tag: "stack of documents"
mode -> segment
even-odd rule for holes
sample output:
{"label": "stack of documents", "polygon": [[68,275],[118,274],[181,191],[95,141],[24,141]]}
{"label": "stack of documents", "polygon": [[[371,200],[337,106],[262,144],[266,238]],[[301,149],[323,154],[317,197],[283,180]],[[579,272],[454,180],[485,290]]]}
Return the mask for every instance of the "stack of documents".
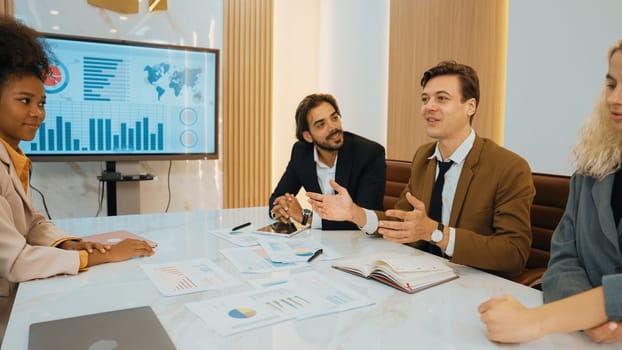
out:
{"label": "stack of documents", "polygon": [[325,278],[313,271],[292,275],[287,282],[267,288],[261,288],[255,291],[198,302],[185,304],[189,309],[200,317],[209,327],[215,329],[220,335],[228,335],[293,319],[299,320],[358,308],[375,304],[371,300],[346,287]]}
{"label": "stack of documents", "polygon": [[298,238],[294,239],[272,238],[258,238],[260,246],[254,247],[228,248],[219,250],[240,272],[249,273],[263,273],[308,266],[308,260],[312,256],[321,248],[324,253],[316,260],[330,260],[339,258],[342,256],[329,249],[323,248],[320,243],[312,238]]}
{"label": "stack of documents", "polygon": [[251,233],[251,228],[246,228],[238,230],[233,230],[229,228],[224,228],[220,229],[214,229],[207,231],[238,246],[245,247],[254,246],[258,245],[255,235]]}

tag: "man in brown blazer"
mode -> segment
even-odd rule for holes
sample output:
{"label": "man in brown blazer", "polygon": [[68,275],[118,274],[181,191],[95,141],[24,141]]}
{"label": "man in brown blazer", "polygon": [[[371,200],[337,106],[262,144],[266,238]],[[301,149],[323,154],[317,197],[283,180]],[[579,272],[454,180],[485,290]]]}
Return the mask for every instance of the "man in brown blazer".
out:
{"label": "man in brown blazer", "polygon": [[[531,241],[530,209],[535,193],[528,163],[518,155],[497,145],[493,141],[477,136],[470,125],[477,109],[479,97],[479,84],[477,74],[471,67],[451,61],[441,63],[425,72],[421,80],[422,92],[422,114],[427,134],[437,141],[420,146],[413,158],[410,179],[394,209],[377,213],[377,233],[387,240],[411,245],[424,250],[441,253],[455,263],[472,266],[505,277],[512,277],[522,272],[528,258]],[[362,208],[351,202],[346,189],[333,182],[336,195],[328,196],[315,193],[308,193],[312,206],[318,213],[331,219],[352,221],[361,227],[367,224],[365,216],[361,215]],[[437,176],[443,171],[445,176]]]}

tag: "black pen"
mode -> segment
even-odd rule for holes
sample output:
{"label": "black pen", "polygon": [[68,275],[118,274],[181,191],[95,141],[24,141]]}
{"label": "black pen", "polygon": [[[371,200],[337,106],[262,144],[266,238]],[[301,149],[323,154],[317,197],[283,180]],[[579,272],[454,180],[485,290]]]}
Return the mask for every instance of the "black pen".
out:
{"label": "black pen", "polygon": [[316,258],[321,254],[323,253],[323,249],[318,249],[318,250],[314,252],[312,256],[307,260],[307,262],[311,262],[312,261]]}
{"label": "black pen", "polygon": [[251,222],[247,222],[247,223],[242,224],[234,227],[231,231],[234,232],[232,231],[237,231],[250,225],[251,225]]}

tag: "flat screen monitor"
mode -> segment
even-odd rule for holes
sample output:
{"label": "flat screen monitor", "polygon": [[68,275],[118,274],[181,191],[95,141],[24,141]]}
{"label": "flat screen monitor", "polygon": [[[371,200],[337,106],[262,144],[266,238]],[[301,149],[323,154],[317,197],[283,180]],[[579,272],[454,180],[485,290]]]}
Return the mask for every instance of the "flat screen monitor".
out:
{"label": "flat screen monitor", "polygon": [[47,98],[46,107],[46,118],[32,141],[20,143],[20,148],[34,161],[91,161],[201,159],[217,158],[217,118],[219,51],[212,49],[61,35],[44,34],[42,39],[53,54],[51,74],[44,83]]}

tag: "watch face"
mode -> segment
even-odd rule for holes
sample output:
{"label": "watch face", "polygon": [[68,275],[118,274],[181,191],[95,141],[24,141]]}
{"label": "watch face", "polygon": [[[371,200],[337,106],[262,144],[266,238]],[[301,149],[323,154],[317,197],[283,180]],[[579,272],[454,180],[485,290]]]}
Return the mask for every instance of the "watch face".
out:
{"label": "watch face", "polygon": [[443,232],[439,230],[435,230],[432,234],[431,236],[431,240],[436,243],[440,242],[443,238]]}

